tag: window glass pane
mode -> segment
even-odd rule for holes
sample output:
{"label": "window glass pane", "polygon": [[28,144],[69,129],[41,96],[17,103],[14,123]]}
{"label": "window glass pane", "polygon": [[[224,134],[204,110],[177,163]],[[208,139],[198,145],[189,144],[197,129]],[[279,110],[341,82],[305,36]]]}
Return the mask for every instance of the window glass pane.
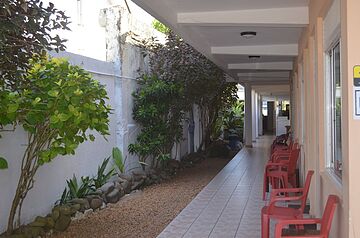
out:
{"label": "window glass pane", "polygon": [[333,162],[333,166],[336,172],[341,176],[342,166],[342,152],[341,129],[341,83],[340,60],[340,46],[339,44],[334,47],[332,54],[333,56],[333,114],[333,121],[334,119],[333,132],[334,137],[333,139],[334,143],[333,146],[334,154]]}

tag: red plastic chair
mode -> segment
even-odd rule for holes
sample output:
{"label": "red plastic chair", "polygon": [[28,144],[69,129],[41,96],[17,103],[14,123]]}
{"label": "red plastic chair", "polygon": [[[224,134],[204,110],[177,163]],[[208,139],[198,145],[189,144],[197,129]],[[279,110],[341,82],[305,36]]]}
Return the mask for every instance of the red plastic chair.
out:
{"label": "red plastic chair", "polygon": [[[268,206],[264,206],[261,211],[261,220],[262,234],[262,238],[269,238],[269,228],[270,218],[279,220],[286,219],[301,219],[303,216],[303,214],[306,204],[307,197],[311,182],[311,179],[315,171],[309,170],[307,175],[304,188],[291,188],[277,189],[273,189],[271,194],[271,198]],[[300,201],[301,204],[299,208],[284,207],[276,206],[276,203],[281,202],[287,202],[290,201]],[[296,193],[296,196],[289,196],[290,193]]]}
{"label": "red plastic chair", "polygon": [[[336,207],[339,202],[339,198],[335,195],[329,195],[323,215],[321,219],[305,219],[287,220],[283,220],[276,224],[275,231],[275,238],[310,238],[308,237],[317,238],[328,238],[331,229],[331,225],[334,215]],[[313,234],[309,235],[307,234],[303,234],[289,235],[283,234],[283,229],[289,225],[303,226],[307,224],[320,224],[321,227],[317,234]]]}
{"label": "red plastic chair", "polygon": [[277,148],[286,148],[288,147],[287,143],[286,143],[289,138],[289,134],[282,134],[284,135],[277,136],[273,142],[271,146],[271,153],[273,153],[273,151]]}
{"label": "red plastic chair", "polygon": [[292,142],[285,148],[275,148],[274,152],[271,154],[270,159],[271,162],[277,162],[278,159],[288,159],[290,154],[292,150],[297,149],[299,148],[299,144],[296,142]]}
{"label": "red plastic chair", "polygon": [[277,157],[276,162],[268,162],[265,168],[263,184],[263,200],[265,200],[268,186],[269,182],[273,189],[281,187],[285,188],[289,188],[289,182],[294,187],[296,187],[296,171],[297,161],[299,157],[300,153],[300,149],[293,149],[288,156],[284,156],[289,159],[281,159],[281,156]]}

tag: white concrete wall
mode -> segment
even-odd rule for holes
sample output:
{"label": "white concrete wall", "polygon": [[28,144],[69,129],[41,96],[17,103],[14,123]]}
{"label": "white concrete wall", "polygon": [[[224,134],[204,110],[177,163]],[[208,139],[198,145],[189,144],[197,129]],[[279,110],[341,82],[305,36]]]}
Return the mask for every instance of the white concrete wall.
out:
{"label": "white concrete wall", "polygon": [[[142,10],[138,10],[138,14],[130,13],[129,12],[123,0],[118,5],[103,9],[106,38],[107,52],[107,61],[114,63],[114,69],[117,75],[121,76],[115,80],[115,95],[116,101],[115,105],[116,121],[116,141],[117,145],[122,151],[124,155],[127,159],[125,164],[126,170],[141,169],[136,155],[129,154],[128,149],[129,144],[134,143],[141,128],[137,125],[132,116],[133,106],[133,100],[132,93],[137,90],[138,86],[137,79],[141,74],[139,72],[146,72],[149,70],[148,61],[141,53],[140,48],[136,46],[136,41],[132,38],[136,38],[138,41],[149,39],[154,36],[163,41],[164,35],[154,30],[150,23],[152,18],[144,17],[147,13]],[[133,10],[137,8],[130,7]]]}
{"label": "white concrete wall", "polygon": [[[24,203],[22,217],[22,222],[26,223],[31,221],[36,215],[46,215],[51,209],[54,204],[60,197],[66,185],[66,179],[72,178],[73,174],[79,177],[88,175],[91,176],[96,174],[97,168],[104,158],[108,157],[111,153],[112,148],[116,145],[115,140],[115,116],[113,113],[110,117],[110,131],[111,135],[107,136],[107,141],[101,136],[96,135],[96,140],[93,142],[86,142],[80,145],[74,156],[68,156],[56,158],[51,164],[46,164],[40,168],[36,176],[36,182],[34,187],[29,193]],[[0,146],[1,156],[5,157],[9,163],[9,169],[5,170],[0,170],[0,234],[6,229],[7,220],[11,204],[15,191],[19,175],[22,155],[26,147],[27,139],[27,134],[23,129],[19,128],[14,132],[2,133],[3,138],[0,139]],[[105,85],[110,99],[109,104],[114,105],[114,80],[112,64],[72,54],[64,53],[60,56],[65,56],[69,58],[71,63],[80,65],[90,72],[93,72],[93,77]]]}
{"label": "white concrete wall", "polygon": [[196,152],[199,148],[202,141],[202,135],[203,135],[201,119],[201,114],[199,106],[195,105],[193,106],[194,120],[195,124],[194,139],[194,151]]}
{"label": "white concrete wall", "polygon": [[276,136],[283,134],[287,133],[286,132],[286,127],[284,126],[289,126],[290,124],[290,119],[289,121],[287,117],[277,117],[276,120]]}
{"label": "white concrete wall", "polygon": [[[54,3],[55,7],[64,11],[66,15],[70,18],[71,23],[69,25],[70,31],[61,31],[55,32],[61,35],[61,37],[68,40],[65,44],[67,47],[67,52],[73,53],[105,61],[106,59],[106,52],[107,48],[105,39],[106,37],[105,27],[106,23],[102,10],[106,8],[124,4],[124,0],[47,0],[43,0],[46,5],[49,2]],[[146,23],[151,24],[153,17],[135,4],[131,0],[127,0],[132,15]]]}

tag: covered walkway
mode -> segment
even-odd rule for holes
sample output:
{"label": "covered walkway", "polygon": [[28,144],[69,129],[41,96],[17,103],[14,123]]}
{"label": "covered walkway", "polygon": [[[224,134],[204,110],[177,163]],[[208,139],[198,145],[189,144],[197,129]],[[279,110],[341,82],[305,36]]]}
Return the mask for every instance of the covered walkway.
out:
{"label": "covered walkway", "polygon": [[158,237],[161,238],[197,237],[196,238],[209,237],[228,238],[226,237],[255,238],[261,237],[260,230],[260,211],[265,202],[262,199],[262,184],[264,164],[268,157],[269,148],[272,138],[269,136],[260,137],[251,149],[247,148],[242,149],[198,195],[165,229]]}

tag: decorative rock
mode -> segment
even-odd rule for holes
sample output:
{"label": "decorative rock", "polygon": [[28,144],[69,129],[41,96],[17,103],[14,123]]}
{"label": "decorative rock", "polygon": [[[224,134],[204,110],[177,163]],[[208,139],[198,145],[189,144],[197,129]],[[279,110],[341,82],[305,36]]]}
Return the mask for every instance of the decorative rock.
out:
{"label": "decorative rock", "polygon": [[143,184],[145,180],[143,179],[139,181],[135,181],[131,187],[131,190],[135,190],[141,188],[141,187]]}
{"label": "decorative rock", "polygon": [[60,213],[59,209],[54,208],[52,211],[51,216],[54,221],[55,221],[60,217]]}
{"label": "decorative rock", "polygon": [[149,169],[147,172],[147,173],[148,176],[159,173],[157,171],[153,169]]}
{"label": "decorative rock", "polygon": [[136,182],[146,179],[147,176],[146,175],[144,172],[132,172],[133,176],[133,180]]}
{"label": "decorative rock", "polygon": [[107,194],[113,191],[115,187],[114,184],[114,182],[108,182],[99,188],[102,192],[102,193]]}
{"label": "decorative rock", "polygon": [[109,193],[106,195],[106,198],[107,202],[111,203],[115,203],[119,201],[121,194],[120,196],[120,192],[119,190],[115,188],[116,189],[114,189]]}
{"label": "decorative rock", "polygon": [[12,234],[14,235],[10,235],[9,238],[26,238],[28,237],[24,234]]}
{"label": "decorative rock", "polygon": [[115,183],[116,182],[121,183],[121,179],[120,181],[121,178],[116,174],[117,175],[113,175],[113,176],[109,178],[108,182],[114,182]]}
{"label": "decorative rock", "polygon": [[126,174],[122,173],[123,174],[119,174],[119,177],[128,181],[128,182],[132,182],[133,179],[131,175]]}
{"label": "decorative rock", "polygon": [[69,226],[71,222],[71,220],[70,216],[61,215],[58,220],[57,220],[55,224],[54,229],[58,231],[65,231]]}
{"label": "decorative rock", "polygon": [[149,186],[155,183],[154,182],[151,178],[147,177],[149,178],[146,178],[144,182],[145,186]]}
{"label": "decorative rock", "polygon": [[71,213],[72,211],[71,215],[75,214],[76,212],[81,210],[82,207],[81,204],[75,204],[71,205]]}
{"label": "decorative rock", "polygon": [[122,184],[121,182],[121,186],[122,186],[125,193],[130,193],[131,191],[131,185],[129,181],[125,180]]}
{"label": "decorative rock", "polygon": [[101,199],[96,198],[92,199],[90,203],[90,207],[94,210],[98,209],[102,206],[103,202],[103,200]]}
{"label": "decorative rock", "polygon": [[43,217],[39,216],[37,216],[33,222],[29,224],[29,226],[34,227],[45,227],[47,224],[47,219]]}
{"label": "decorative rock", "polygon": [[118,177],[118,181],[120,184],[125,183],[129,183],[129,181],[125,179]]}
{"label": "decorative rock", "polygon": [[55,224],[55,221],[52,219],[54,218],[48,217],[46,219],[46,227],[47,229],[51,229],[54,228]]}
{"label": "decorative rock", "polygon": [[78,210],[77,207],[75,207],[73,208],[77,211],[82,211],[82,212],[88,209],[90,209],[90,205],[88,200],[84,198],[85,199],[74,199],[69,202],[71,204],[76,205],[80,205],[80,207]]}
{"label": "decorative rock", "polygon": [[88,195],[86,198],[88,201],[90,205],[92,199],[102,199],[101,196],[97,195]]}
{"label": "decorative rock", "polygon": [[44,234],[45,234],[44,229],[41,227],[40,227],[29,226],[25,227],[23,232],[24,232],[25,237],[38,237]]}
{"label": "decorative rock", "polygon": [[[74,212],[73,210],[75,209],[71,209],[73,208],[67,205],[64,205],[59,207],[60,217],[61,215],[70,216],[76,212],[76,211]],[[72,205],[75,206],[76,206],[76,204]]]}

